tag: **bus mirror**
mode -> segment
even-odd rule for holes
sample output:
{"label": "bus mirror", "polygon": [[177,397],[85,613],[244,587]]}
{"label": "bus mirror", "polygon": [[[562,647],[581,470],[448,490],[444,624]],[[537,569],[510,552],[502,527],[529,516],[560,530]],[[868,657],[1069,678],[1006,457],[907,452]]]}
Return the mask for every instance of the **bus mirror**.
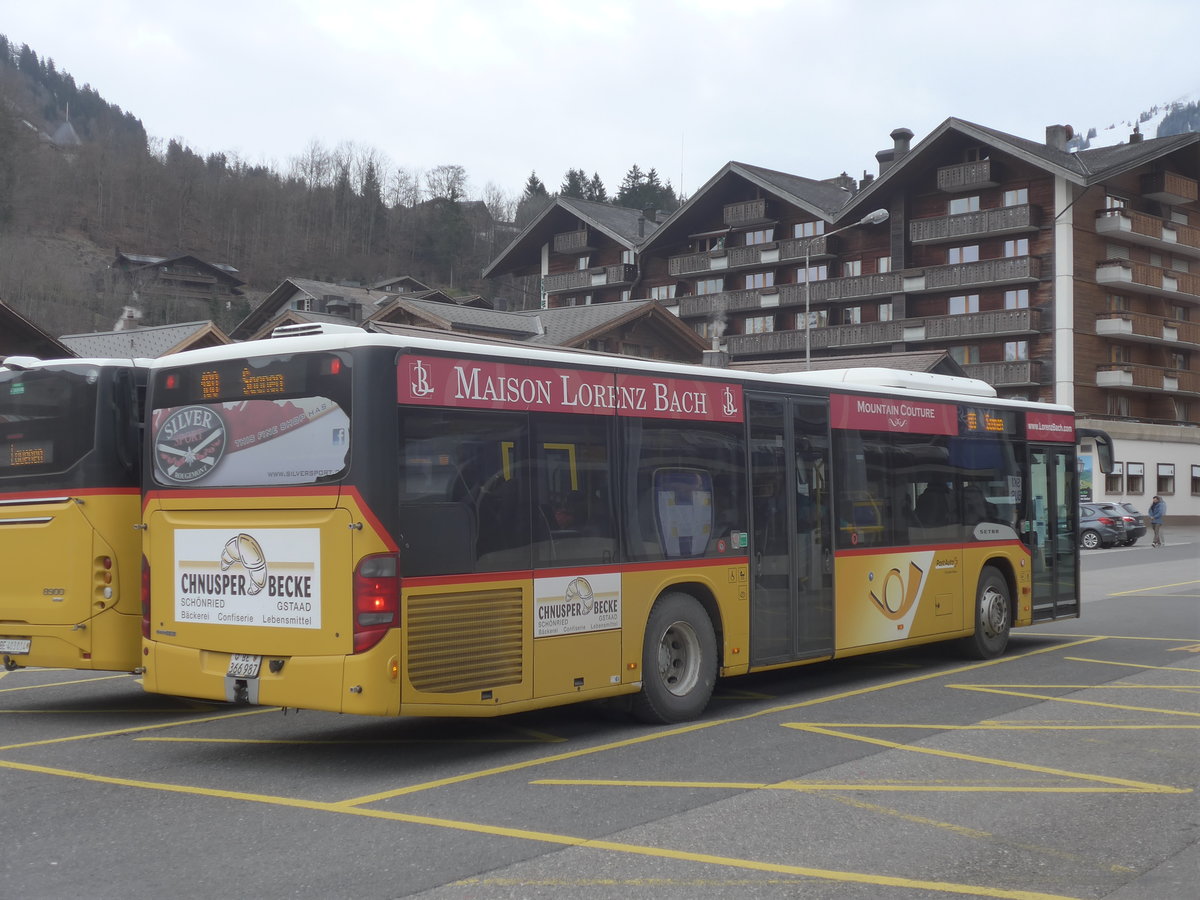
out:
{"label": "bus mirror", "polygon": [[1079,428],[1076,432],[1080,438],[1085,437],[1091,437],[1095,444],[1098,467],[1103,474],[1111,474],[1114,468],[1114,455],[1112,439],[1107,433],[1099,429]]}

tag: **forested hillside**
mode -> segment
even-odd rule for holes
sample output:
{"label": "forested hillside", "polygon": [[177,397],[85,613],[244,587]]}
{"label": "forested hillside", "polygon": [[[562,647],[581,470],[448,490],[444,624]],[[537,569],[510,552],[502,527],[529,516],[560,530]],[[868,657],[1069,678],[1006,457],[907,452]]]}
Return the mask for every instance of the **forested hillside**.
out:
{"label": "forested hillside", "polygon": [[[187,253],[238,268],[252,302],[289,276],[366,283],[402,273],[455,292],[508,294],[500,299],[522,306],[532,300],[518,286],[488,285],[479,272],[554,195],[534,173],[518,196],[490,183],[478,197],[467,196],[468,174],[461,165],[446,164],[424,171],[394,165],[376,148],[347,142],[330,148],[315,140],[298,150],[283,172],[220,152],[201,156],[176,139],[165,144],[148,137],[138,117],[104,100],[97,89],[84,85],[24,44],[18,48],[0,34],[0,298],[54,334],[109,329],[130,297],[109,279],[107,266],[116,251],[164,256]],[[634,165],[611,201],[620,205],[674,209],[679,203],[670,184]],[[600,177],[572,169],[564,178],[560,194],[610,200]],[[239,310],[213,311],[219,323],[229,328],[240,317]]]}

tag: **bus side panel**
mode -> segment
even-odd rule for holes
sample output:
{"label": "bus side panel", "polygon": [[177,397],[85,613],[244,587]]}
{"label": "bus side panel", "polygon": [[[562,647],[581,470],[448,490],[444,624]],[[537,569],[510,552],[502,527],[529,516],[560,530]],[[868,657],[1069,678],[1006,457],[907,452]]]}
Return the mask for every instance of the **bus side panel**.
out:
{"label": "bus side panel", "polygon": [[51,503],[17,503],[0,507],[0,608],[0,640],[29,641],[29,653],[9,654],[20,665],[93,669],[131,670],[139,664],[140,537],[133,527],[137,521],[139,500],[136,490],[95,493]]}
{"label": "bus side panel", "polygon": [[835,580],[839,600],[836,606],[836,639],[838,652],[952,634],[964,630],[964,552],[961,546],[947,545],[943,547],[873,552],[857,551],[837,553],[835,563]]}

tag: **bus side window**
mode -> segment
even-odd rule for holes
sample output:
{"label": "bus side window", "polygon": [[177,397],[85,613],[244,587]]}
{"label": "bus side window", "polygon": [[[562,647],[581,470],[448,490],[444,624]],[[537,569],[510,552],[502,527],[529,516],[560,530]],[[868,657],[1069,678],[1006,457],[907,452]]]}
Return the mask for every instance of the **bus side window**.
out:
{"label": "bus side window", "polygon": [[533,547],[535,564],[545,566],[609,564],[616,560],[617,543],[612,512],[610,447],[613,421],[606,417],[535,417],[532,434],[534,495],[534,528]]}

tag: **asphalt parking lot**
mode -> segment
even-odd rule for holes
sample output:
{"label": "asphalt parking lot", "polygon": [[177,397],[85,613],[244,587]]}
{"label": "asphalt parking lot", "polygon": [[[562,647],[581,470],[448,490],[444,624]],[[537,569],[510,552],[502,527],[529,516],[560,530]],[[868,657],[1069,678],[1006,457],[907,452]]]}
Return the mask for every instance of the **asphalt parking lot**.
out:
{"label": "asphalt parking lot", "polygon": [[604,707],[580,706],[494,719],[369,719],[206,704],[145,695],[131,675],[23,669],[0,676],[0,885],[12,897],[319,897],[538,898],[829,897],[1192,898],[1200,871],[1200,809],[1194,789],[1200,777],[1200,529],[1178,529],[1162,550],[1139,546],[1085,552],[1083,618],[1018,632],[1000,661],[968,663],[947,646],[866,657],[725,681],[703,719],[677,728],[637,726]]}

